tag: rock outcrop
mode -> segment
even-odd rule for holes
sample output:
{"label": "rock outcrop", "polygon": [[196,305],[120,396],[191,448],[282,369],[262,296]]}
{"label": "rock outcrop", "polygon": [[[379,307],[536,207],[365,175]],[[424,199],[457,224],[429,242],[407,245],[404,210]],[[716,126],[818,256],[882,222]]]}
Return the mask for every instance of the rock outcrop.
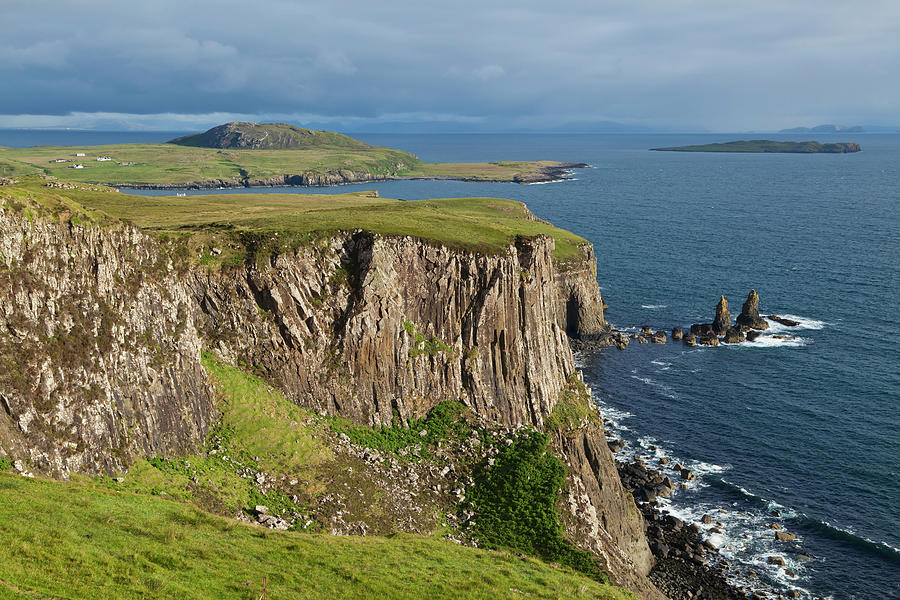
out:
{"label": "rock outcrop", "polygon": [[745,302],[742,307],[742,311],[736,320],[736,324],[746,329],[764,330],[768,328],[768,323],[764,318],[759,315],[759,296],[755,290],[751,290]]}
{"label": "rock outcrop", "polygon": [[728,308],[728,303],[724,296],[721,296],[716,308],[716,312],[712,327],[714,333],[719,336],[724,335],[731,326],[731,314]]}

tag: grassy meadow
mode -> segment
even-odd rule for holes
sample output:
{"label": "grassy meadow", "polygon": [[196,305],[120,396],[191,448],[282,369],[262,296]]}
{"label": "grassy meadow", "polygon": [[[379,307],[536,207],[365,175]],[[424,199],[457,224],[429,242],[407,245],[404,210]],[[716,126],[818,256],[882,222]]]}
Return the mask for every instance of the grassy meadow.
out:
{"label": "grassy meadow", "polygon": [[[238,185],[244,179],[260,179],[301,174],[321,175],[336,174],[343,170],[404,178],[441,178],[494,181],[512,181],[558,163],[552,161],[469,163],[423,163],[411,153],[377,146],[356,147],[330,146],[289,149],[223,149],[185,146],[173,144],[121,144],[116,145],[76,147],[44,146],[17,149],[0,147],[0,176],[40,172],[73,181],[123,187],[162,186],[186,186],[217,181]],[[100,157],[110,157],[110,161],[96,161]],[[81,169],[71,168],[76,164],[83,165]],[[57,158],[68,161],[57,164]]]}
{"label": "grassy meadow", "polygon": [[0,198],[39,203],[48,213],[76,212],[90,215],[95,219],[123,219],[159,236],[181,239],[192,238],[194,246],[219,243],[225,252],[220,259],[237,263],[244,258],[246,240],[250,238],[268,243],[277,238],[282,246],[300,245],[313,239],[338,232],[362,229],[385,235],[408,235],[460,249],[493,253],[503,250],[518,236],[549,235],[555,240],[554,259],[561,265],[581,257],[581,247],[587,241],[574,234],[533,218],[521,202],[492,198],[465,198],[406,201],[376,197],[367,192],[332,195],[295,194],[233,194],[153,197],[124,194],[110,189],[49,189],[43,179],[35,177],[24,179],[18,185],[0,187]]}

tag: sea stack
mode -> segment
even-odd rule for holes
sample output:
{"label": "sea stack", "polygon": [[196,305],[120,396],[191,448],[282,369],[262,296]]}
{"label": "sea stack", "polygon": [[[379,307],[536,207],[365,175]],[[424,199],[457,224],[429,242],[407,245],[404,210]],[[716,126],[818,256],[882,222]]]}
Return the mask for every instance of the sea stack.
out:
{"label": "sea stack", "polygon": [[759,296],[755,290],[751,290],[746,301],[742,307],[742,311],[736,320],[736,324],[746,329],[764,330],[769,328],[768,322],[764,318],[759,315]]}
{"label": "sea stack", "polygon": [[728,302],[722,295],[718,304],[717,304],[715,317],[712,326],[713,332],[718,336],[725,335],[728,330],[731,326],[731,314],[728,308]]}

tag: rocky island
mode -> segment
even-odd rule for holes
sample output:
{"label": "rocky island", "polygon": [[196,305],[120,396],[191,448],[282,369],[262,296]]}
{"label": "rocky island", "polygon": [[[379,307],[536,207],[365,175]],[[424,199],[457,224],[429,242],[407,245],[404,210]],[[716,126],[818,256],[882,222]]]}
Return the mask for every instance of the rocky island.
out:
{"label": "rocky island", "polygon": [[657,148],[651,148],[654,151],[693,152],[722,152],[745,153],[836,153],[841,154],[858,152],[862,150],[858,143],[845,142],[835,143],[820,143],[815,141],[793,142],[765,140],[752,140],[746,141],[742,140],[732,142]]}
{"label": "rocky island", "polygon": [[0,148],[0,177],[40,173],[80,182],[136,189],[209,189],[247,187],[324,186],[402,179],[441,179],[484,182],[538,183],[566,179],[573,168],[586,168],[587,164],[552,161],[498,161],[482,163],[425,163],[412,153],[368,144],[338,133],[303,128],[281,123],[234,122],[215,127],[205,132],[177,138],[163,144],[128,144],[76,147],[49,146],[25,148]]}

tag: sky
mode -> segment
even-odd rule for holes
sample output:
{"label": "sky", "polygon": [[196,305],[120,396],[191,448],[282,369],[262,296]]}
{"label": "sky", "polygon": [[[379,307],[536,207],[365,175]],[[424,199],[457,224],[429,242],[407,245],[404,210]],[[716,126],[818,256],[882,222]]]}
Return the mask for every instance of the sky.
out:
{"label": "sky", "polygon": [[900,2],[894,0],[833,1],[829,0],[663,0],[535,2],[396,0],[382,2],[346,0],[144,0],[0,0],[0,128],[68,127],[113,130],[198,130],[231,120],[278,121],[348,131],[554,131],[613,127],[608,121],[636,129],[680,131],[751,131],[824,123],[900,125]]}

